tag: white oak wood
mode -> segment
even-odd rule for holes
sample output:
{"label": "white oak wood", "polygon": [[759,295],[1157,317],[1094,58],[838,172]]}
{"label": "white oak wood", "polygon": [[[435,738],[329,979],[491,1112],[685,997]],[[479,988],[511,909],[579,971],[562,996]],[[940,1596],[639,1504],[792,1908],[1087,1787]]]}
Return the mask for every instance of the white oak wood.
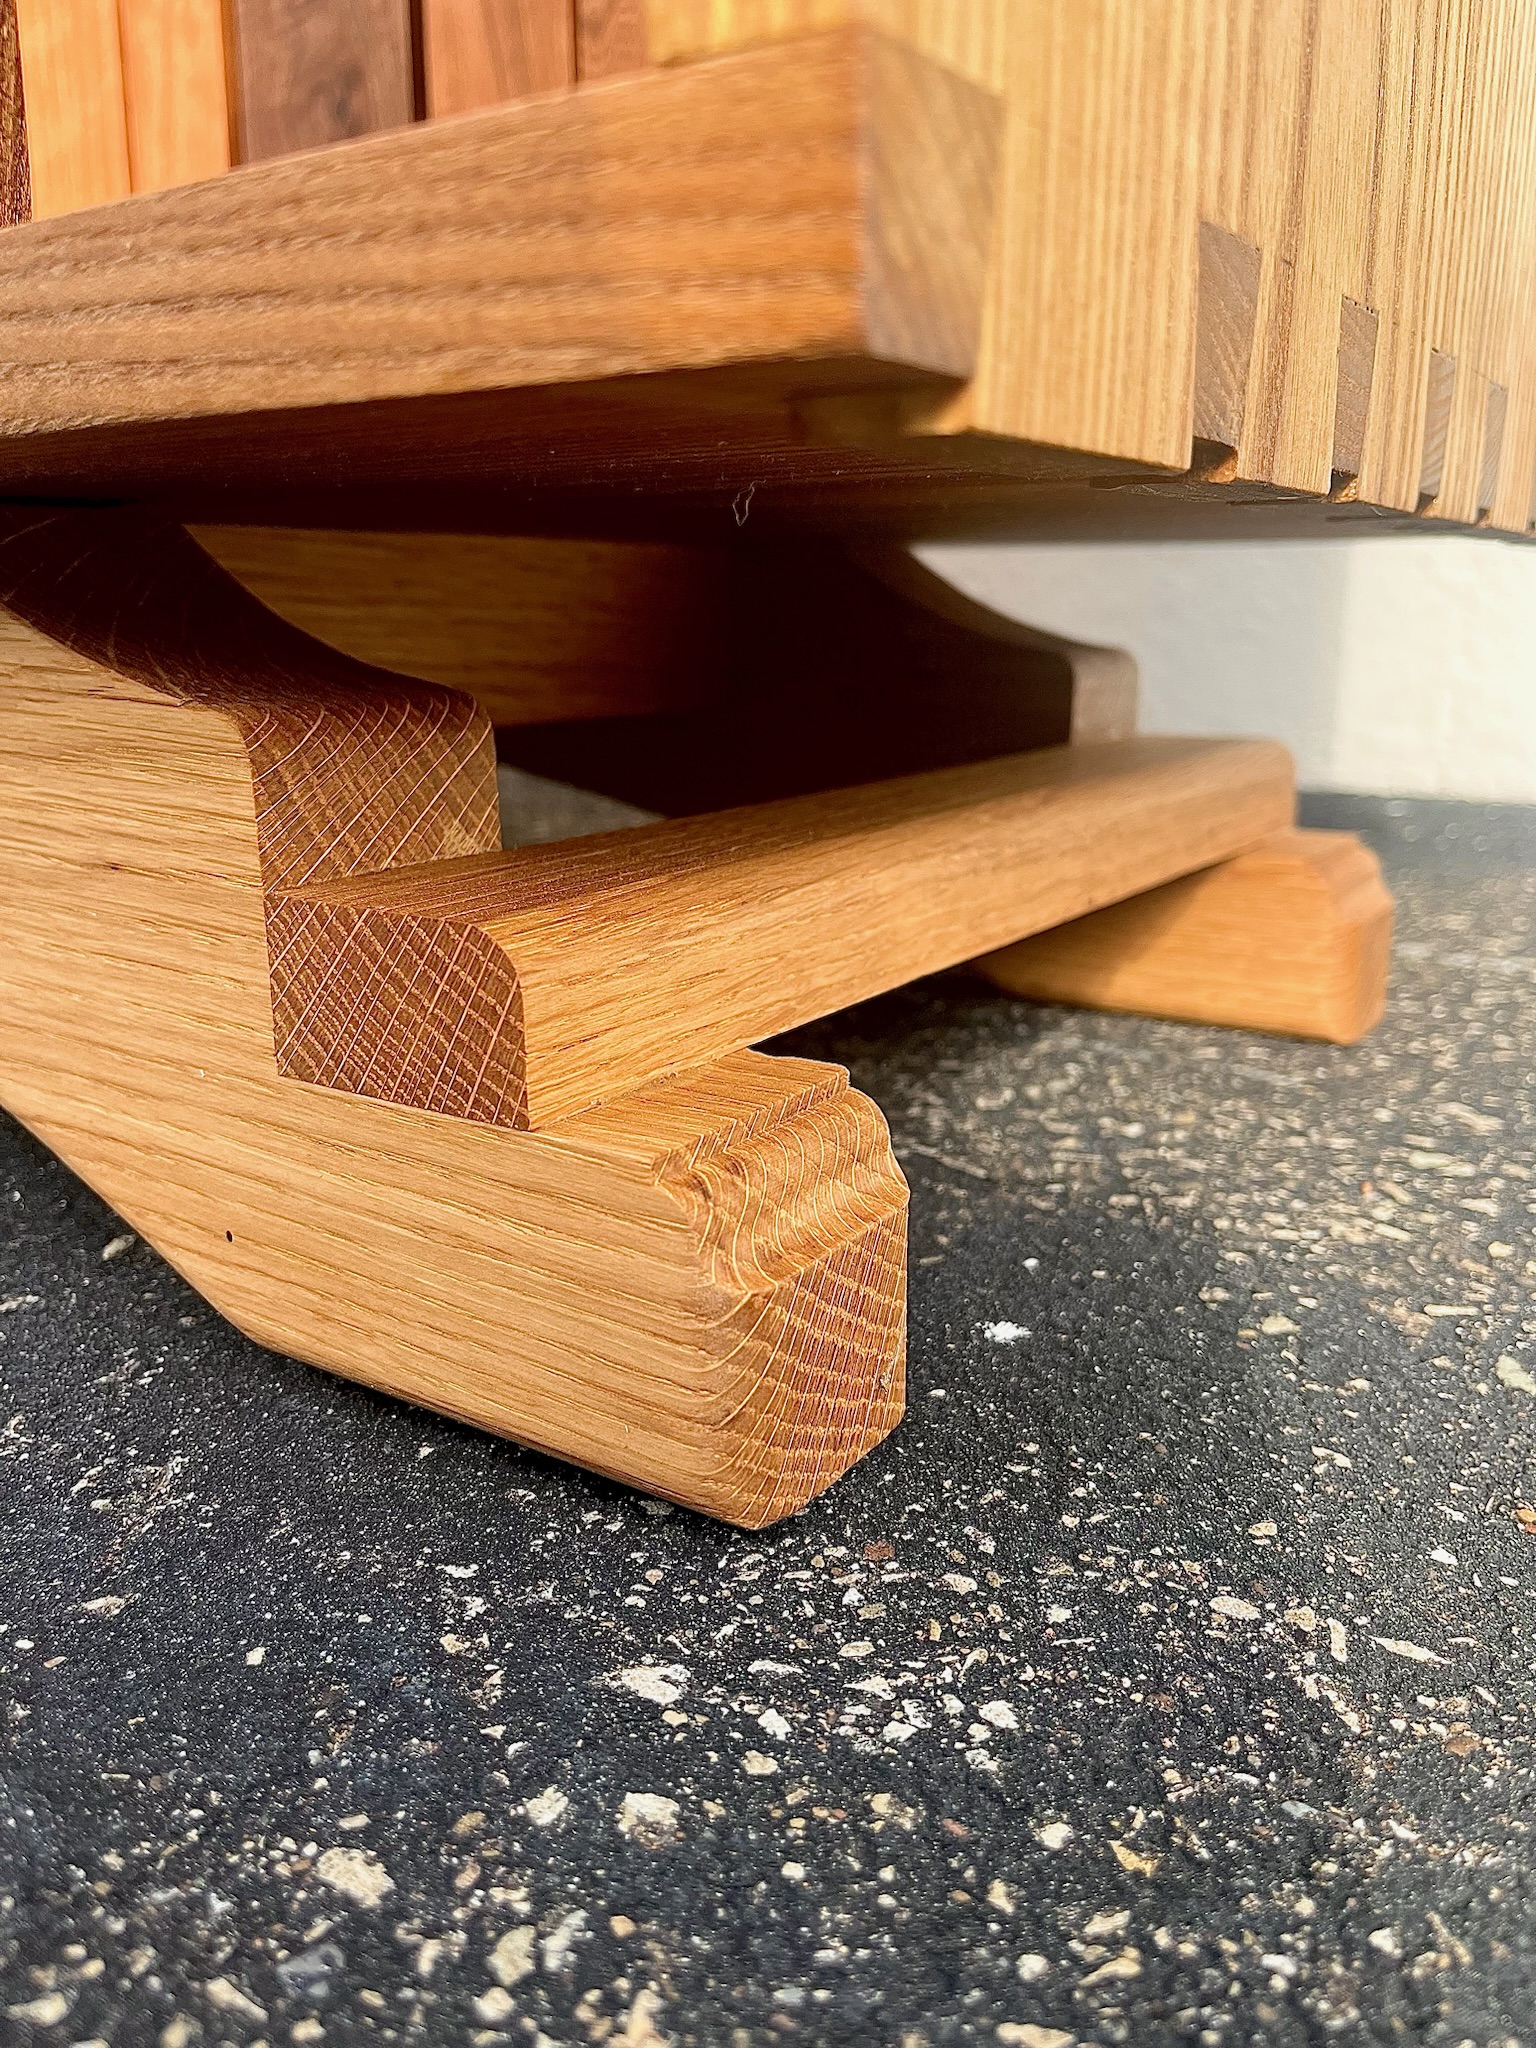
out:
{"label": "white oak wood", "polygon": [[1352,1044],[1378,1023],[1386,999],[1393,907],[1375,856],[1351,833],[1292,830],[1277,833],[1250,852],[990,954],[976,963],[1002,989],[1037,1000],[1140,1013]]}
{"label": "white oak wood", "polygon": [[288,1073],[487,1120],[539,1128],[660,1075],[685,1070],[1018,936],[1053,925],[1243,849],[1289,823],[1295,803],[1291,758],[1269,742],[1143,739],[1053,749],[575,841],[331,880],[274,894],[271,933],[279,1059]]}

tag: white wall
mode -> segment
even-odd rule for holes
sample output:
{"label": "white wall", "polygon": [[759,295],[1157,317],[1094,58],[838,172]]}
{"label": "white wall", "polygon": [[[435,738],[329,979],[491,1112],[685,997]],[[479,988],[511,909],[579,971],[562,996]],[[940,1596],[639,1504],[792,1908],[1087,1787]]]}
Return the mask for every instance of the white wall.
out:
{"label": "white wall", "polygon": [[1141,663],[1144,731],[1273,734],[1293,747],[1303,788],[1536,803],[1536,548],[1491,540],[1415,536],[1313,543],[1145,544],[924,547],[922,557],[972,595],[1041,628],[1128,647]]}

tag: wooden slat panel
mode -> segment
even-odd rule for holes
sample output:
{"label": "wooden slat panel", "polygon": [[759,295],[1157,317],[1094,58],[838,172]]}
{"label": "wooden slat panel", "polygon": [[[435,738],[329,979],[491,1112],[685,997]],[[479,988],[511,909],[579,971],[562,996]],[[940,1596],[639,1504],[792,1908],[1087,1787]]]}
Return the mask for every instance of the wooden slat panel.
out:
{"label": "wooden slat panel", "polygon": [[20,54],[15,0],[0,0],[0,227],[13,225],[30,218],[32,207]]}
{"label": "wooden slat panel", "polygon": [[410,123],[417,113],[412,26],[408,0],[231,0],[235,55],[236,147],[241,162],[258,161]]}
{"label": "wooden slat panel", "polygon": [[421,0],[425,109],[429,117],[455,114],[570,85],[576,74],[571,0]]}
{"label": "wooden slat panel", "polygon": [[294,1077],[478,1120],[539,1127],[662,1075],[677,1073],[861,999],[1227,857],[1291,823],[1294,797],[1290,756],[1269,742],[1145,739],[1054,749],[576,841],[324,884],[272,900],[274,1026],[281,1066]]}
{"label": "wooden slat panel", "polygon": [[649,60],[644,0],[574,0],[576,65],[577,76],[584,81],[643,69]]}
{"label": "wooden slat panel", "polygon": [[32,213],[39,220],[123,199],[132,190],[117,0],[16,0],[30,160]]}
{"label": "wooden slat panel", "polygon": [[229,168],[231,157],[230,110],[222,0],[118,0],[131,179],[134,191],[152,191],[212,177]]}
{"label": "wooden slat panel", "polygon": [[[1261,259],[1250,392],[1229,480],[1324,495],[1341,469],[1361,504],[1464,521],[1478,517],[1485,437],[1480,378],[1508,392],[1505,443],[1490,523],[1522,532],[1536,433],[1536,8],[1494,0],[646,0],[650,54],[660,64],[848,18],[884,26],[1005,95],[1011,115],[981,359],[972,392],[941,421],[1061,448],[1178,467],[1187,465],[1199,220],[1249,242]],[[1370,309],[1377,322],[1370,417],[1362,421],[1357,390],[1340,394],[1339,301]],[[1463,366],[1440,443],[1440,485],[1423,495],[1424,401],[1434,351]],[[1340,421],[1345,463],[1333,460]]]}

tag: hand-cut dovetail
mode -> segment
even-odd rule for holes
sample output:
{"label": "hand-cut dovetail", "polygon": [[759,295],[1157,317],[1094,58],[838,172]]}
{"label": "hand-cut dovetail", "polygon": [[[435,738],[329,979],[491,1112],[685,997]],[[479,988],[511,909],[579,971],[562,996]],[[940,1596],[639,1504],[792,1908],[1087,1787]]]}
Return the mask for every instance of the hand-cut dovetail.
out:
{"label": "hand-cut dovetail", "polygon": [[1497,497],[1508,406],[1507,388],[1501,384],[1490,382],[1486,393],[1482,453],[1478,490],[1477,515],[1479,522],[1486,521],[1490,515]]}
{"label": "hand-cut dovetail", "polygon": [[1438,350],[1432,350],[1428,369],[1425,421],[1416,512],[1423,514],[1432,511],[1442,491],[1456,381],[1456,357]]}
{"label": "hand-cut dovetail", "polygon": [[1330,496],[1336,499],[1354,498],[1362,465],[1379,329],[1378,314],[1359,302],[1344,296],[1341,301],[1335,417],[1332,450]]}
{"label": "hand-cut dovetail", "polygon": [[1228,460],[1213,467],[1201,463],[1197,452],[1194,466],[1204,468],[1211,481],[1220,481],[1232,473],[1241,437],[1256,327],[1262,262],[1258,248],[1216,224],[1202,221],[1199,228],[1198,285],[1192,428],[1194,441],[1228,451]]}

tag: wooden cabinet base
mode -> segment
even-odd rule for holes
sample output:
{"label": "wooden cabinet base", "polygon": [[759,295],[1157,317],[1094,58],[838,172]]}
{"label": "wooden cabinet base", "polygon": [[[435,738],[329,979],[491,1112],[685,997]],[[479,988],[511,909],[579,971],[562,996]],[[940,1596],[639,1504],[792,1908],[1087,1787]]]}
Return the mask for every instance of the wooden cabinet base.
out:
{"label": "wooden cabinet base", "polygon": [[1001,989],[1034,999],[1352,1044],[1380,1019],[1386,995],[1393,907],[1374,855],[1352,834],[1288,829],[1240,856],[987,955],[976,963]]}
{"label": "wooden cabinet base", "polygon": [[[1293,813],[1290,759],[1269,743],[1124,739],[1051,747],[522,852],[500,852],[491,726],[469,696],[360,664],[264,609],[180,530],[139,513],[0,510],[0,1098],[237,1325],[259,1342],[735,1522],[758,1527],[803,1506],[894,1426],[903,1408],[906,1191],[881,1113],[836,1066],[756,1055],[756,1039],[1201,865],[1208,871],[1065,931],[1122,930],[1117,972],[1163,962],[1171,1012],[1346,1036],[1364,1025],[1361,963],[1385,954],[1385,917],[1349,841],[1275,833]],[[1224,972],[1231,994],[1178,1010],[1178,988]],[[1082,674],[1070,665],[1057,694],[1074,708]]]}
{"label": "wooden cabinet base", "polygon": [[[490,849],[497,843],[490,731],[464,698],[337,661],[233,600],[200,623],[202,660],[159,602],[190,591],[184,552],[135,549],[131,524],[39,516],[0,537],[0,1099],[242,1331],[263,1344],[725,1519],[760,1527],[807,1503],[894,1426],[904,1409],[905,1188],[880,1111],[834,1066],[742,1052],[538,1132],[514,1131],[307,1085],[277,1071],[264,895],[271,878]],[[169,588],[157,593],[152,557],[160,551]],[[114,556],[131,586],[112,593]]]}

